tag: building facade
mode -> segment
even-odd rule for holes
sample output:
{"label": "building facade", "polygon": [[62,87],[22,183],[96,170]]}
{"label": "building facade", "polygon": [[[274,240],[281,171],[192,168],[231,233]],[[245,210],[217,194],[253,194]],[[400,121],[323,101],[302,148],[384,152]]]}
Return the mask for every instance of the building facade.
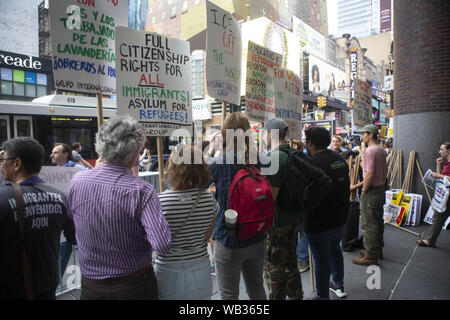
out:
{"label": "building facade", "polygon": [[362,38],[372,36],[384,32],[391,31],[392,19],[391,0],[338,0],[338,21],[337,19],[338,27],[338,37],[342,36],[342,34],[348,33],[358,38]]}

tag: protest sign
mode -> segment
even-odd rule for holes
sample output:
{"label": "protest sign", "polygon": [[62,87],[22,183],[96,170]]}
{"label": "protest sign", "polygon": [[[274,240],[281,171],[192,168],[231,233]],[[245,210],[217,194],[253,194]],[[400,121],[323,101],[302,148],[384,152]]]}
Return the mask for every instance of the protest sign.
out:
{"label": "protest sign", "polygon": [[366,82],[356,79],[355,82],[353,114],[353,122],[352,127],[356,129],[356,128],[360,128],[368,124],[372,124],[373,117],[372,113],[371,98],[371,88]]}
{"label": "protest sign", "polygon": [[127,4],[126,0],[102,1],[50,0],[49,7],[53,56],[53,68],[54,82],[57,89],[90,93],[114,95],[116,91],[116,79],[115,50],[114,43],[116,38],[115,27],[128,25]]}
{"label": "protest sign", "polygon": [[239,24],[233,15],[212,3],[208,1],[206,2],[207,18],[206,72],[208,95],[219,100],[225,101],[240,106],[241,90],[242,42],[241,37],[241,32]]}
{"label": "protest sign", "polygon": [[282,68],[274,69],[275,93],[274,95],[275,99],[275,117],[283,119],[287,122],[289,129],[287,138],[301,140],[302,128],[302,112],[303,90],[303,85],[301,79],[294,72]]}
{"label": "protest sign", "polygon": [[122,115],[128,114],[139,121],[145,129],[148,136],[171,136],[175,129],[184,129],[187,136],[192,134],[191,66],[190,61],[190,47],[189,42],[168,37],[155,33],[121,27],[116,27],[117,80],[117,114]]}
{"label": "protest sign", "polygon": [[200,100],[193,100],[192,103],[192,116],[194,121],[199,120],[211,120],[212,118],[212,108],[210,103],[208,99],[202,99]]}
{"label": "protest sign", "polygon": [[246,103],[247,113],[249,120],[261,123],[263,123],[267,120],[275,117],[275,83],[274,79],[275,73],[275,69],[281,66],[282,60],[282,56],[249,40],[248,47],[246,82]]}
{"label": "protest sign", "polygon": [[71,167],[49,166],[42,166],[39,176],[46,183],[61,191],[62,192],[66,193],[69,187],[72,177],[78,172],[83,169]]}
{"label": "protest sign", "polygon": [[428,169],[423,178],[422,181],[424,184],[434,190],[436,185],[436,179],[431,176],[433,175],[430,175],[434,172],[430,169]]}

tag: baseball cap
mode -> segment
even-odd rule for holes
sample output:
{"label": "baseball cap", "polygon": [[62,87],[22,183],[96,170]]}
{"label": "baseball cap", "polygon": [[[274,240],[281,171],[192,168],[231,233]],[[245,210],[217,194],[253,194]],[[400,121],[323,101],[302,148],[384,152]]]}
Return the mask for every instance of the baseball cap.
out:
{"label": "baseball cap", "polygon": [[263,129],[268,130],[273,130],[277,129],[282,132],[287,131],[288,129],[288,127],[287,122],[279,118],[274,118],[267,121],[266,122]]}
{"label": "baseball cap", "polygon": [[378,135],[379,130],[378,127],[372,124],[371,124],[364,126],[364,127],[356,132],[361,133],[365,133],[363,132],[372,133]]}

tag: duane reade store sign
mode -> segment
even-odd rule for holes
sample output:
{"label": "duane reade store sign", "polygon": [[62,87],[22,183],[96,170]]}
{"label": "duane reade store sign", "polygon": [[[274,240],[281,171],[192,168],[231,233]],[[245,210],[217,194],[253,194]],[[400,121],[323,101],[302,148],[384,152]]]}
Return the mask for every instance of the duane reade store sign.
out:
{"label": "duane reade store sign", "polygon": [[49,60],[44,60],[36,57],[23,55],[2,51],[0,51],[0,67],[4,67],[15,68],[31,70],[36,71],[47,71],[45,72],[51,71],[51,64]]}
{"label": "duane reade store sign", "polygon": [[35,70],[39,70],[43,67],[41,62],[37,60],[33,60],[33,56],[28,56],[27,58],[23,58],[19,56],[17,56],[5,55],[4,53],[0,53],[0,66],[4,64],[6,65],[24,68],[34,69]]}

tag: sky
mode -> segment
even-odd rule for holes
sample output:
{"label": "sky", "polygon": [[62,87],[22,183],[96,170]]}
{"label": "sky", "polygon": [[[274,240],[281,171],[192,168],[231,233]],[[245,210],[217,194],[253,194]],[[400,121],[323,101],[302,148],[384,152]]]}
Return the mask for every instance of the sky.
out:
{"label": "sky", "polygon": [[329,0],[327,1],[328,21],[328,34],[332,34],[336,37],[340,37],[341,36],[337,34],[337,0]]}

